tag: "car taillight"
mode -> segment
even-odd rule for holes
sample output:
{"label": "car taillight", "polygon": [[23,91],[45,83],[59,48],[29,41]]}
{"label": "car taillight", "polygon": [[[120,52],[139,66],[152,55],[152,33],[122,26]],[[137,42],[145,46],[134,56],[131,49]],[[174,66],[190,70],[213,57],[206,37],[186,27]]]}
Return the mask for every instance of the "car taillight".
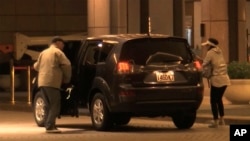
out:
{"label": "car taillight", "polygon": [[130,64],[127,62],[118,62],[117,68],[117,72],[120,73],[128,73],[132,72],[132,69],[131,64]]}
{"label": "car taillight", "polygon": [[201,70],[202,68],[202,66],[200,62],[198,61],[194,61],[194,64],[197,70]]}

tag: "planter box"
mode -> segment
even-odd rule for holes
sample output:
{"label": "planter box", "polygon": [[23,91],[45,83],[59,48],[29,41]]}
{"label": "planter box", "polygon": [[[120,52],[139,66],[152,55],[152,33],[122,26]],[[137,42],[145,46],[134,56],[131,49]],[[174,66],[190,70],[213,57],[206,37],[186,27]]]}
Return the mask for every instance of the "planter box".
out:
{"label": "planter box", "polygon": [[224,95],[229,101],[235,104],[249,104],[250,100],[250,79],[231,79],[231,85],[227,87],[226,91]]}

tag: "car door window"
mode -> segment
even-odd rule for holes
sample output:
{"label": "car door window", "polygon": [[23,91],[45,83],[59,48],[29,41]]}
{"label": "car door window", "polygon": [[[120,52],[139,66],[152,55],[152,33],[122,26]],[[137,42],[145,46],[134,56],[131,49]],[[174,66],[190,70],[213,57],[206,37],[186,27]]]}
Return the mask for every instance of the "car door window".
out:
{"label": "car door window", "polygon": [[81,60],[79,60],[81,63],[81,65],[85,65],[86,63],[93,64],[94,64],[94,48],[97,48],[99,43],[101,43],[101,41],[100,40],[96,40],[94,41],[86,41],[84,49],[80,54],[81,54],[80,57],[81,55]]}
{"label": "car door window", "polygon": [[97,59],[97,63],[101,63],[105,62],[111,50],[113,49],[114,45],[115,44],[107,43],[103,42],[101,46],[102,47],[97,48],[95,51],[95,56],[96,54],[95,58]]}
{"label": "car door window", "polygon": [[95,64],[105,62],[108,56],[114,45],[114,44],[107,43],[103,42],[97,42],[96,44],[88,47],[86,52],[86,56],[85,63],[88,64]]}
{"label": "car door window", "polygon": [[97,47],[91,47],[89,48],[88,48],[87,52],[86,56],[87,54],[86,59],[86,63],[89,64],[96,64],[97,62],[97,58],[98,54],[97,53],[99,52],[95,51]]}

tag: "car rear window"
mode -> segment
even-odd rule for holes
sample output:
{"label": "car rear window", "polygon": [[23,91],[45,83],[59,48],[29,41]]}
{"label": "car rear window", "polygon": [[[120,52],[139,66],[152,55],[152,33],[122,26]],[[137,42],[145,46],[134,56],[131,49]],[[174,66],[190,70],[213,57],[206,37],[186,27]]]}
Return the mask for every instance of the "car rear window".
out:
{"label": "car rear window", "polygon": [[186,43],[184,39],[173,38],[175,39],[161,38],[149,38],[145,39],[139,39],[131,40],[125,43],[123,46],[120,57],[120,60],[126,60],[133,61],[135,64],[140,65],[145,65],[149,62],[152,62],[152,60],[156,60],[159,61],[161,60],[169,62],[172,61],[179,61],[182,63],[187,63],[191,61],[192,57],[190,51],[189,52],[187,41]]}

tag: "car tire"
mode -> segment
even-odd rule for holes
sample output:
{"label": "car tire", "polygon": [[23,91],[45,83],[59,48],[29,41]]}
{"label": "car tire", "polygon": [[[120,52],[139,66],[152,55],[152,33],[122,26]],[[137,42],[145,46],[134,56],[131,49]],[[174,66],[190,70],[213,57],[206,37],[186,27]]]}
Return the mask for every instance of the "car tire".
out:
{"label": "car tire", "polygon": [[105,100],[105,97],[100,93],[96,93],[91,103],[91,108],[90,106],[91,112],[90,110],[92,124],[96,130],[101,131],[105,131],[111,129],[113,124],[112,122],[112,118],[107,106],[107,104]]}
{"label": "car tire", "polygon": [[113,116],[113,120],[114,124],[119,126],[120,125],[126,125],[130,122],[131,118],[131,116],[124,114],[117,114]]}
{"label": "car tire", "polygon": [[192,127],[196,119],[196,112],[193,113],[179,114],[172,117],[173,121],[175,125],[178,129],[188,129]]}
{"label": "car tire", "polygon": [[46,107],[47,107],[45,99],[43,95],[38,91],[36,95],[35,96],[33,106],[33,113],[36,124],[40,127],[44,127],[45,122],[46,120],[46,116],[48,112],[47,113]]}

